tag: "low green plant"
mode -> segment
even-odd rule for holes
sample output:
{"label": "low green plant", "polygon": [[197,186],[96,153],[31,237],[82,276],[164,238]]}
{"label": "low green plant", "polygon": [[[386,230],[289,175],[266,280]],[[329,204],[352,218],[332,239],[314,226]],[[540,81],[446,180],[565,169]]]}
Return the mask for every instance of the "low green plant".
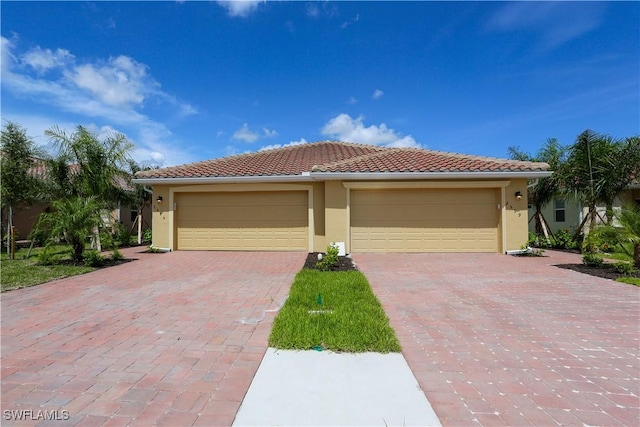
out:
{"label": "low green plant", "polygon": [[583,263],[588,266],[601,267],[604,265],[604,261],[602,255],[595,253],[588,252],[583,254]]}
{"label": "low green plant", "polygon": [[149,228],[144,231],[142,238],[143,243],[151,243],[152,239],[152,230],[153,229]]}
{"label": "low green plant", "polygon": [[105,258],[96,250],[89,250],[84,253],[84,260],[83,260],[85,265],[91,267],[99,267],[104,264]]}
{"label": "low green plant", "polygon": [[131,241],[133,236],[127,227],[123,224],[119,223],[115,225],[114,230],[112,234],[112,238],[114,243],[116,247],[128,247],[131,245]]}
{"label": "low green plant", "polygon": [[525,244],[520,247],[521,251],[524,251],[519,255],[521,256],[540,257],[544,256],[544,250],[536,248],[532,248],[528,243],[526,244]]}
{"label": "low green plant", "polygon": [[116,248],[115,250],[114,248],[111,254],[111,259],[115,261],[121,260],[124,259],[124,255]]}
{"label": "low green plant", "polygon": [[148,248],[148,252],[153,253],[161,253],[162,251],[158,248],[152,245],[151,244]]}
{"label": "low green plant", "polygon": [[559,230],[554,234],[553,239],[553,247],[559,249],[574,249],[577,247],[577,243],[572,239],[571,233],[567,230]]}
{"label": "low green plant", "polygon": [[54,263],[54,255],[50,248],[50,246],[45,246],[42,250],[38,255],[38,264],[41,265],[46,266],[53,265]]}
{"label": "low green plant", "polygon": [[635,271],[635,269],[632,264],[631,264],[627,262],[621,261],[613,264],[614,269],[620,274],[629,275],[633,274]]}
{"label": "low green plant", "polygon": [[316,263],[316,268],[321,271],[330,271],[333,266],[337,265],[338,261],[338,256],[339,250],[337,246],[330,244],[327,248],[326,253],[321,260]]}

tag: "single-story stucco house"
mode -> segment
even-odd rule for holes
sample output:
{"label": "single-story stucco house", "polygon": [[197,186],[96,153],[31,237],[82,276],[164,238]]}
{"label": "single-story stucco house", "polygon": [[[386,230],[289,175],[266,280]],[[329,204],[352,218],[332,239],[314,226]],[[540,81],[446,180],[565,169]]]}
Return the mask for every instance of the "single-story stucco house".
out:
{"label": "single-story stucco house", "polygon": [[[574,232],[588,213],[588,207],[583,206],[578,200],[560,194],[549,203],[542,208],[542,213],[552,233],[556,233],[561,230],[566,230],[572,233]],[[613,204],[614,214],[619,213],[623,205],[637,204],[640,207],[640,182],[634,181],[620,194]],[[535,212],[535,207],[529,206],[529,216],[530,220],[529,227],[529,232],[535,232],[535,221],[531,220]],[[606,206],[599,204],[597,207],[597,211],[600,216],[597,221],[599,224],[603,221],[599,218],[606,219]]]}
{"label": "single-story stucco house", "polygon": [[551,175],[547,164],[456,154],[413,148],[390,148],[332,141],[321,141],[136,173],[134,182],[153,186],[152,230],[154,247],[173,250],[246,250],[323,252],[331,242],[342,242],[347,252],[502,252],[519,249],[528,240],[527,181]]}

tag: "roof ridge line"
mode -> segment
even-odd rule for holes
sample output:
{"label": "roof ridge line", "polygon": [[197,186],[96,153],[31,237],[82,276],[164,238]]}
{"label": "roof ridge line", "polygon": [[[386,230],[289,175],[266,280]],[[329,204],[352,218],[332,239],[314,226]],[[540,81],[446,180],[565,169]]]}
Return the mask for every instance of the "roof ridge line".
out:
{"label": "roof ridge line", "polygon": [[[319,165],[313,165],[310,172],[312,172],[319,168],[327,168],[344,165],[357,161],[374,158],[380,156],[387,154],[393,151],[400,151],[400,147],[378,147],[383,149],[372,153],[368,153],[355,157],[349,158]],[[364,145],[363,143],[359,145]]]}
{"label": "roof ridge line", "polygon": [[446,155],[466,159],[476,159],[494,162],[495,163],[503,163],[508,162],[514,164],[527,165],[532,164],[547,164],[544,162],[528,161],[509,159],[495,157],[470,154],[459,153],[446,151],[442,151],[430,149],[423,149],[412,147],[399,147],[400,149],[410,151],[408,150],[412,150],[423,151],[442,155]]}

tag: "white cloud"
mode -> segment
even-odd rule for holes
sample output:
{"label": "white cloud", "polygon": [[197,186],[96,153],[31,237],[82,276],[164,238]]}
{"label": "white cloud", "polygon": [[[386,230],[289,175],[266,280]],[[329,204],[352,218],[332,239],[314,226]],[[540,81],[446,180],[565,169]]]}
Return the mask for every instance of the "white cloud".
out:
{"label": "white cloud", "polygon": [[267,0],[234,0],[230,1],[218,1],[217,3],[221,6],[227,9],[229,16],[236,17],[246,17],[257,9],[260,3],[265,3]]}
{"label": "white cloud", "polygon": [[147,76],[146,66],[137,62],[126,56],[108,59],[106,64],[99,66],[92,64],[81,65],[66,73],[66,77],[79,88],[87,91],[106,104],[118,107],[130,108],[134,106],[142,105],[146,97],[156,91],[158,84]]}
{"label": "white cloud", "polygon": [[262,151],[280,148],[292,146],[305,144],[309,142],[304,138],[299,139],[301,140],[296,141],[292,141],[286,144],[273,144],[261,147],[258,151]]}
{"label": "white cloud", "polygon": [[264,135],[266,138],[270,138],[274,137],[278,135],[278,133],[277,131],[266,128],[263,128]]}
{"label": "white cloud", "polygon": [[22,63],[32,68],[39,73],[43,73],[54,68],[62,67],[69,63],[74,61],[74,56],[70,54],[67,50],[58,48],[54,51],[47,49],[43,49],[39,46],[31,49],[24,54],[21,59]]}
{"label": "white cloud", "polygon": [[345,102],[350,105],[354,105],[358,103],[358,99],[352,96]]}
{"label": "white cloud", "polygon": [[[165,125],[138,111],[146,99],[156,100],[155,106],[169,106],[171,114],[180,117],[196,113],[196,109],[191,105],[181,103],[172,96],[160,90],[160,85],[149,75],[147,66],[125,56],[121,56],[100,60],[94,63],[81,63],[69,52],[63,49],[43,49],[39,47],[20,53],[17,47],[17,36],[10,40],[0,36],[2,48],[2,87],[16,96],[34,103],[36,107],[43,106],[52,112],[47,116],[24,116],[18,119],[5,107],[2,112],[2,117],[25,125],[30,135],[37,128],[40,135],[53,124],[73,132],[77,124],[97,123],[95,129],[99,130],[108,125],[124,134],[130,135],[129,139],[137,146],[133,156],[137,160],[156,160],[164,155],[164,166],[193,160],[192,155],[179,145],[179,141]],[[70,125],[65,113],[73,113],[75,124]],[[55,75],[43,72],[55,68],[60,70]],[[29,123],[36,123],[32,128]]]}
{"label": "white cloud", "polygon": [[243,141],[249,143],[253,143],[262,138],[271,138],[277,136],[278,132],[274,130],[266,128],[266,127],[262,129],[262,133],[256,132],[258,131],[253,131],[249,128],[248,123],[244,123],[240,128],[233,133],[232,137],[233,139]]}
{"label": "white cloud", "polygon": [[359,14],[356,14],[351,20],[343,22],[341,25],[342,30],[343,29],[347,29],[346,28],[353,23],[358,22],[360,18]]}
{"label": "white cloud", "polygon": [[247,123],[244,123],[241,128],[234,132],[233,139],[240,140],[248,143],[252,143],[258,140],[260,136],[258,133],[250,130]]}
{"label": "white cloud", "polygon": [[390,147],[420,147],[421,145],[416,142],[414,138],[409,135],[404,136],[389,128],[383,123],[379,125],[373,125],[365,127],[362,116],[355,118],[343,113],[329,120],[321,130],[322,134],[341,141],[351,142],[374,145],[380,145]]}
{"label": "white cloud", "polygon": [[570,2],[508,2],[498,9],[487,23],[487,29],[494,31],[510,31],[533,30],[539,33],[541,49],[546,50],[552,49],[580,36],[594,29],[600,25],[604,9],[603,5],[596,2],[590,2],[583,5]]}
{"label": "white cloud", "polygon": [[384,94],[384,92],[382,90],[378,89],[376,89],[372,95],[372,98],[375,99],[380,99]]}

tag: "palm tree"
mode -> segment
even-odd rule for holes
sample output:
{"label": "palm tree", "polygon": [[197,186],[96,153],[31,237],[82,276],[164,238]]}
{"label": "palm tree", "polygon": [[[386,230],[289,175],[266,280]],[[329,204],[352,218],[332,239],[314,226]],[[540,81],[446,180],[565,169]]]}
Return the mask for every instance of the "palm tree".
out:
{"label": "palm tree", "polygon": [[609,213],[607,223],[613,218],[612,204],[615,199],[632,181],[638,170],[638,161],[640,157],[638,143],[638,138],[629,138],[623,142],[607,135],[603,135],[587,129],[577,137],[576,141],[569,149],[569,157],[559,173],[562,187],[564,192],[574,196],[578,199],[588,208],[588,212],[574,234],[575,240],[589,220],[589,230],[594,230],[598,218],[605,222],[596,209],[598,203],[603,203],[608,207]]}
{"label": "palm tree", "polygon": [[601,238],[605,240],[619,245],[628,253],[624,247],[623,243],[631,243],[633,246],[633,254],[628,254],[633,257],[635,267],[640,269],[640,206],[629,204],[622,207],[620,213],[616,215],[619,224],[615,226],[610,224],[597,228],[594,233],[597,238]]}
{"label": "palm tree", "polygon": [[[126,198],[126,190],[123,185],[128,179],[129,174],[125,170],[130,159],[129,154],[133,146],[124,135],[117,133],[109,134],[101,142],[97,136],[82,126],[78,126],[75,132],[70,134],[55,126],[45,132],[59,152],[58,158],[49,163],[49,182],[52,196],[60,200],[93,199],[98,212],[106,217],[117,205],[118,201]],[[99,234],[100,222],[95,225],[93,233],[98,250],[101,249]]]}
{"label": "palm tree", "polygon": [[50,212],[46,212],[40,215],[39,221],[36,225],[36,230],[45,232],[48,237],[47,245],[54,243],[61,239],[72,247],[72,257],[74,261],[78,263],[82,261],[85,243],[102,220],[98,201],[93,197],[85,197],[75,196],[73,197],[52,201]]}
{"label": "palm tree", "polygon": [[92,133],[82,126],[78,126],[76,132],[69,134],[55,126],[45,132],[59,152],[58,167],[63,162],[67,164],[68,169],[65,175],[69,182],[73,194],[85,197],[93,196],[104,209],[114,209],[118,200],[125,195],[121,183],[127,180],[128,175],[126,169],[133,146],[123,134],[117,133],[109,134],[101,141]]}
{"label": "palm tree", "polygon": [[[542,208],[550,202],[559,193],[559,184],[555,175],[539,179],[533,184],[528,187],[528,201],[534,207],[535,212],[531,219],[535,221],[535,230],[537,235],[543,235],[548,239],[551,232],[542,212]],[[522,152],[517,148],[509,147],[510,157],[515,160],[542,162],[547,163],[552,171],[560,170],[566,159],[566,148],[560,144],[556,138],[549,138],[535,156],[530,155]]]}

